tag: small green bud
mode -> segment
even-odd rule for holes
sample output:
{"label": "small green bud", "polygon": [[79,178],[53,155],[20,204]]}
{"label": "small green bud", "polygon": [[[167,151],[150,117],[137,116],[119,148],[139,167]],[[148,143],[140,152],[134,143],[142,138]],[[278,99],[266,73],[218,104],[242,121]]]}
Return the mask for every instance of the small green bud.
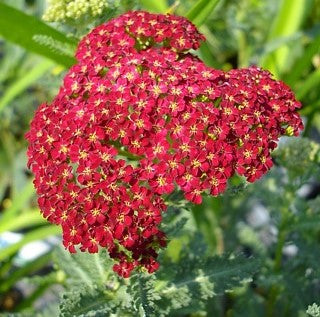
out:
{"label": "small green bud", "polygon": [[294,128],[291,126],[289,126],[287,127],[285,132],[287,136],[293,136],[294,134]]}
{"label": "small green bud", "polygon": [[56,276],[57,282],[62,283],[65,281],[66,277],[66,275],[64,271],[60,270],[56,272],[58,273],[57,274]]}

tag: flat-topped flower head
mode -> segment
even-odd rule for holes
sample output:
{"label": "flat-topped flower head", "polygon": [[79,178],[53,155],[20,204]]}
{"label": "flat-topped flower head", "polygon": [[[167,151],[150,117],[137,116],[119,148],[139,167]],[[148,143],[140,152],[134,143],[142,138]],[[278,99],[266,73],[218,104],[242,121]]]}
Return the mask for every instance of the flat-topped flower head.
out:
{"label": "flat-topped flower head", "polygon": [[[119,58],[117,51],[122,52],[123,55],[129,52],[134,53],[151,48],[155,49],[159,47],[164,47],[178,52],[182,52],[199,48],[201,41],[205,40],[204,36],[200,34],[194,25],[184,17],[171,15],[152,14],[144,11],[133,11],[122,15],[112,20],[93,29],[87,36],[83,38],[79,45],[76,56],[79,61],[92,61],[100,58],[110,65],[116,64],[116,62]],[[157,61],[157,68],[161,67],[161,62]]]}
{"label": "flat-topped flower head", "polygon": [[119,261],[113,269],[126,278],[135,267],[144,267],[149,273],[159,268],[156,260],[159,249],[166,245],[166,237],[159,229],[162,213],[167,209],[162,195],[169,194],[176,189],[183,191],[187,200],[200,204],[203,192],[216,196],[226,189],[228,179],[236,173],[243,175],[252,183],[272,167],[271,153],[281,135],[288,134],[297,135],[303,126],[300,118],[296,111],[300,106],[290,89],[282,82],[274,80],[269,72],[254,67],[226,72],[209,68],[201,60],[189,53],[188,49],[197,49],[204,38],[192,23],[183,18],[170,15],[158,15],[140,11],[127,13],[96,28],[83,38],[76,53],[78,64],[70,69],[58,94],[50,105],[43,104],[38,109],[27,136],[30,145],[28,150],[29,164],[35,175],[35,183],[42,213],[50,221],[63,227],[63,243],[70,252],[75,252],[75,246],[79,245],[82,251],[97,252],[99,247],[108,248],[111,257]]}

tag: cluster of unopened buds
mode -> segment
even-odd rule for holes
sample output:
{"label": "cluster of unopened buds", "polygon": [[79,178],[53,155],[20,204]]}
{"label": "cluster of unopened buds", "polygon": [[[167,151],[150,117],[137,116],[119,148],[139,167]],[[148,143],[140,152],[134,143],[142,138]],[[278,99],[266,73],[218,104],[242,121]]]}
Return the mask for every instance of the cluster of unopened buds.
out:
{"label": "cluster of unopened buds", "polygon": [[46,11],[43,16],[44,20],[52,22],[57,22],[69,20],[78,20],[85,17],[87,14],[93,17],[101,15],[105,9],[109,7],[109,1],[105,0],[48,0],[48,7]]}
{"label": "cluster of unopened buds", "polygon": [[51,104],[43,104],[38,109],[27,136],[30,144],[28,150],[29,164],[35,175],[35,184],[42,213],[50,222],[61,225],[63,230],[63,243],[70,252],[75,252],[75,246],[79,245],[82,251],[97,252],[99,247],[107,248],[111,257],[117,260],[114,269],[121,276],[128,277],[135,267],[145,268],[150,274],[160,266],[156,260],[159,249],[166,245],[166,236],[159,228],[162,214],[166,209],[164,197],[175,190],[182,190],[187,200],[197,204],[201,203],[203,193],[218,195],[226,189],[228,179],[236,173],[253,182],[267,172],[272,166],[271,153],[281,135],[297,135],[303,126],[300,118],[296,111],[300,106],[290,89],[282,82],[274,80],[269,72],[253,67],[225,72],[207,67],[204,63],[187,51],[197,49],[204,38],[190,21],[180,16],[153,14],[139,11],[130,12],[97,27],[81,40],[76,53],[78,63],[70,69],[58,94]]}

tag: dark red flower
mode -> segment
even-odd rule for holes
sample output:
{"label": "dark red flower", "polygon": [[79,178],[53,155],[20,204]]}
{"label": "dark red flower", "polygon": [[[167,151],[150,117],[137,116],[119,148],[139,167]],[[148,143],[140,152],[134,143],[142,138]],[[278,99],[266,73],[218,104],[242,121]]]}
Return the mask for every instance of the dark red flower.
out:
{"label": "dark red flower", "polygon": [[170,193],[176,188],[182,190],[189,201],[201,204],[203,191],[217,196],[226,189],[228,179],[237,172],[253,182],[267,172],[272,166],[271,151],[275,148],[279,137],[288,131],[297,136],[303,126],[296,109],[301,106],[285,83],[274,80],[269,72],[253,67],[225,72],[209,68],[187,50],[197,49],[204,38],[190,22],[182,17],[137,11],[130,12],[97,27],[81,40],[76,53],[78,64],[70,69],[58,94],[50,105],[42,104],[36,112],[30,130],[27,134],[29,165],[35,175],[34,183],[39,197],[39,206],[45,218],[63,227],[63,244],[71,252],[76,252],[75,245],[79,245],[81,251],[98,252],[98,246],[108,248],[111,257],[119,261],[113,268],[120,276],[128,277],[134,268],[141,266],[151,273],[158,268],[157,253],[166,243],[165,234],[158,229],[166,206],[161,195]]}

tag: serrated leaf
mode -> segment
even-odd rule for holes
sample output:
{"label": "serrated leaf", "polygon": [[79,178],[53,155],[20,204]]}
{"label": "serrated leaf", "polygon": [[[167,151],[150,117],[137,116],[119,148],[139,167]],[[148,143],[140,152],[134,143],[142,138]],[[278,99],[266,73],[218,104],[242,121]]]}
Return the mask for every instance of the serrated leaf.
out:
{"label": "serrated leaf", "polygon": [[151,291],[150,290],[147,284],[148,280],[152,279],[151,277],[141,274],[137,273],[130,278],[130,284],[128,288],[129,293],[132,294],[133,307],[134,307],[139,316],[143,317],[147,316],[151,316],[155,313],[154,308],[151,301],[149,301],[148,295],[148,291]]}
{"label": "serrated leaf", "polygon": [[62,298],[60,305],[60,312],[59,316],[63,317],[78,316],[76,317],[88,316],[103,317],[108,315],[112,310],[112,306],[108,303],[108,299],[102,290],[98,288],[93,289],[84,287],[80,291],[76,289],[72,291],[65,293]]}
{"label": "serrated leaf", "polygon": [[147,298],[152,299],[151,304],[155,307],[155,311],[164,315],[176,313],[179,314],[187,314],[194,313],[205,307],[207,300],[217,295],[241,285],[251,279],[259,267],[260,260],[252,258],[247,258],[242,255],[237,255],[232,257],[227,255],[219,256],[204,256],[201,248],[195,249],[201,240],[198,236],[193,246],[189,246],[185,249],[184,254],[178,264],[167,264],[165,268],[161,268],[160,272],[156,274],[157,278],[153,283],[153,287],[145,287],[150,290]]}
{"label": "serrated leaf", "polygon": [[161,225],[161,229],[165,232],[168,238],[171,239],[180,235],[183,233],[182,231],[187,222],[189,221],[191,217],[191,213],[184,208],[179,208],[171,206],[169,206],[167,211],[166,212],[163,216],[163,220]]}
{"label": "serrated leaf", "polygon": [[111,271],[111,263],[109,258],[106,253],[107,252],[101,251],[95,254],[85,253],[79,252],[75,254],[72,254],[65,250],[61,247],[56,250],[54,258],[58,265],[60,269],[64,271],[68,277],[72,286],[74,287],[78,286],[85,285],[89,288],[93,289],[96,285],[101,286],[105,284]]}
{"label": "serrated leaf", "polygon": [[[68,277],[66,287],[68,291],[64,294],[60,308],[61,312],[60,316],[107,316],[112,313],[120,316],[164,316],[172,314],[184,314],[193,313],[204,307],[208,300],[214,296],[239,285],[250,279],[257,269],[259,261],[251,258],[246,258],[240,255],[232,257],[226,255],[221,257],[217,256],[203,257],[205,249],[199,248],[201,240],[198,236],[195,242],[185,249],[180,263],[168,263],[160,269],[158,273],[150,275],[138,272],[128,280],[121,280],[116,277],[110,266],[100,263],[104,274],[100,277],[92,254],[81,253],[72,255],[65,253],[56,256],[56,260],[60,268],[64,270]],[[104,259],[103,252],[96,255],[98,259]]]}
{"label": "serrated leaf", "polygon": [[66,291],[63,296],[60,306],[60,316],[107,316],[121,307],[129,307],[130,300],[126,291],[126,286],[121,286],[116,275],[111,268],[111,261],[104,250],[94,254],[80,252],[75,254],[70,254],[68,251],[58,248],[54,257],[56,264],[60,270],[63,270],[66,275]]}
{"label": "serrated leaf", "polygon": [[247,279],[255,273],[259,266],[260,261],[253,258],[246,258],[241,255],[235,256],[231,258],[227,255],[222,256],[217,256],[209,257],[203,260],[196,257],[190,261],[184,260],[183,263],[177,271],[177,275],[171,283],[176,287],[182,287],[186,286],[191,289],[199,287],[201,282],[206,280],[214,284],[214,294],[220,294],[227,290],[229,290],[233,287],[238,286],[242,281]]}

